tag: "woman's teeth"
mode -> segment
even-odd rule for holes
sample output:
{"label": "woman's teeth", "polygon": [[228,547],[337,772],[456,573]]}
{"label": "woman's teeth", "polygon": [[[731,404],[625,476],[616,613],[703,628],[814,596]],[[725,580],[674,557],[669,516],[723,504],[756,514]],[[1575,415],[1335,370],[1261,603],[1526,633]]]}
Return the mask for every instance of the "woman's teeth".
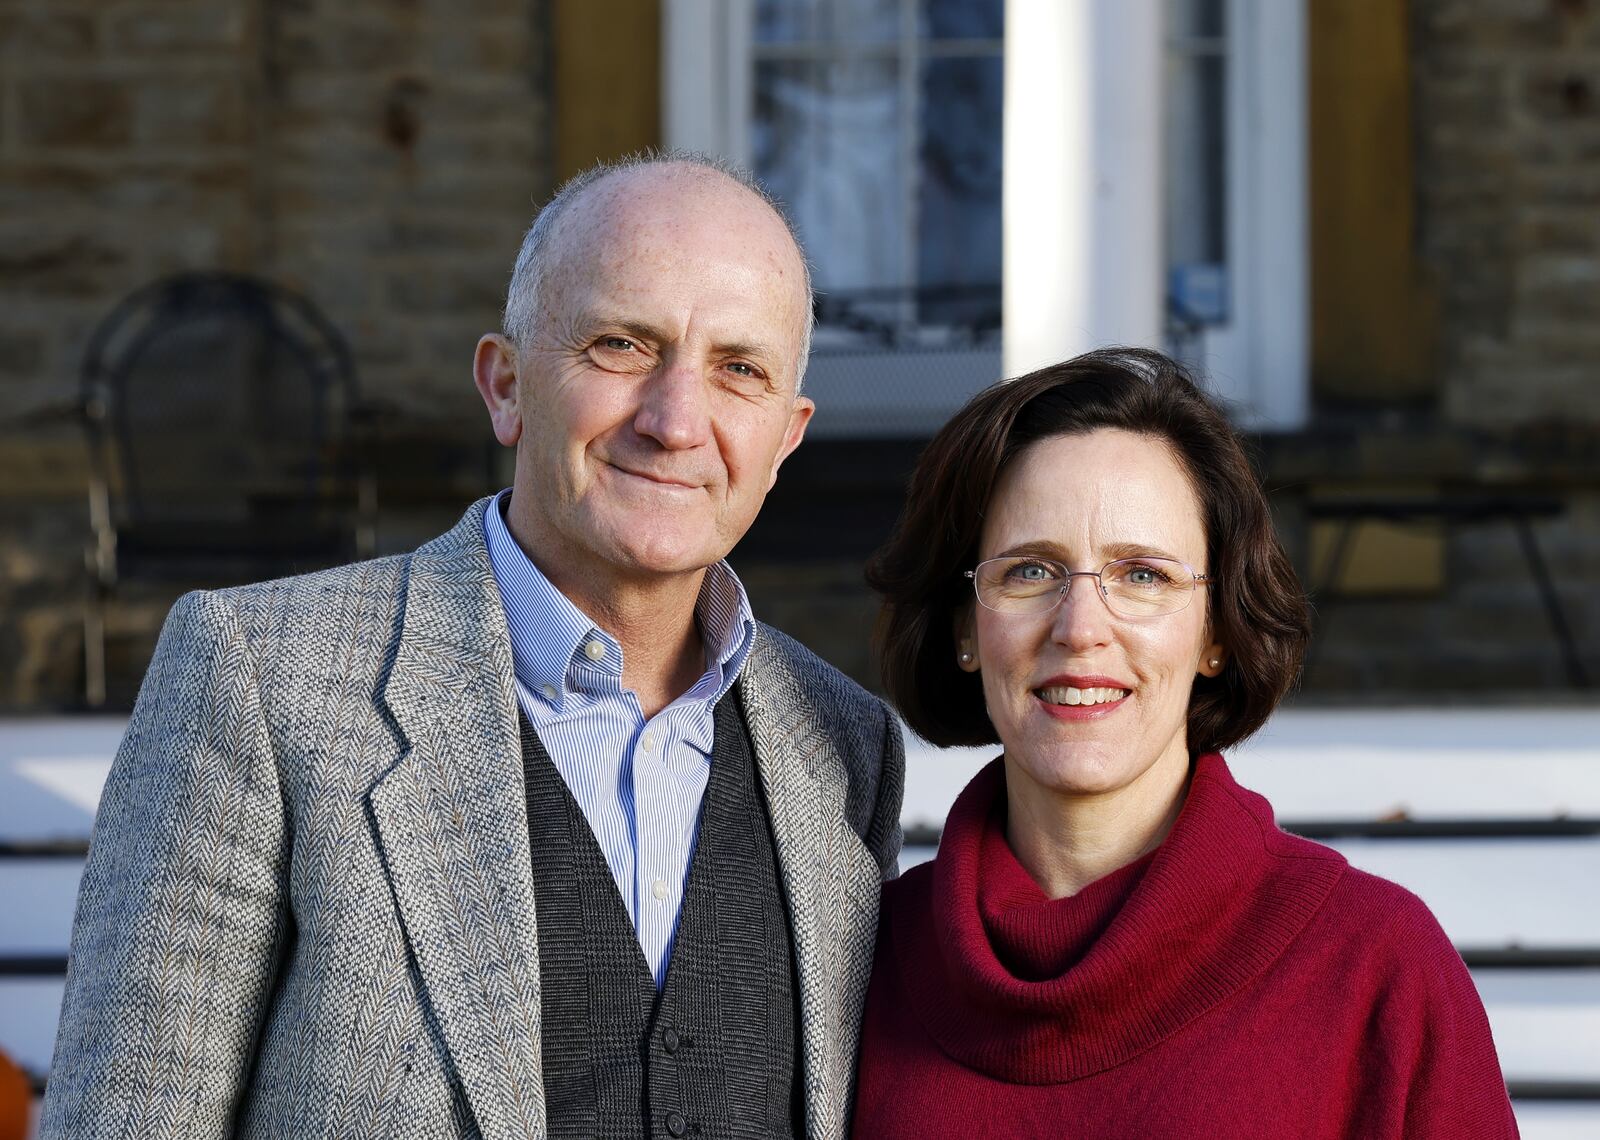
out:
{"label": "woman's teeth", "polygon": [[1035,690],[1037,696],[1047,703],[1058,705],[1093,705],[1112,702],[1127,696],[1130,690],[1118,688],[1102,687],[1079,688],[1070,686],[1048,686]]}

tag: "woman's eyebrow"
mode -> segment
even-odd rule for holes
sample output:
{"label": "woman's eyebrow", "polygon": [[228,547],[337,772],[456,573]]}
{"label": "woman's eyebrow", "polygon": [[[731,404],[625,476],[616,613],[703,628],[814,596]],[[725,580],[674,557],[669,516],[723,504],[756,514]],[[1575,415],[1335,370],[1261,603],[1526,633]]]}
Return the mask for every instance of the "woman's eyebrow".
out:
{"label": "woman's eyebrow", "polygon": [[[1186,560],[1158,546],[1151,544],[1131,542],[1115,542],[1101,548],[1102,555],[1108,562],[1135,557],[1157,557],[1182,562]],[[1044,557],[1065,563],[1069,561],[1068,553],[1064,547],[1048,539],[1035,539],[1011,545],[999,553],[995,557],[1031,556]]]}
{"label": "woman's eyebrow", "polygon": [[1181,562],[1186,561],[1177,555],[1158,546],[1151,544],[1122,542],[1110,544],[1103,548],[1109,560],[1114,561],[1134,557],[1156,557]]}
{"label": "woman's eyebrow", "polygon": [[1066,553],[1064,548],[1049,540],[1030,540],[1025,542],[1014,544],[997,553],[995,557],[1031,556],[1044,557],[1057,561],[1065,561]]}

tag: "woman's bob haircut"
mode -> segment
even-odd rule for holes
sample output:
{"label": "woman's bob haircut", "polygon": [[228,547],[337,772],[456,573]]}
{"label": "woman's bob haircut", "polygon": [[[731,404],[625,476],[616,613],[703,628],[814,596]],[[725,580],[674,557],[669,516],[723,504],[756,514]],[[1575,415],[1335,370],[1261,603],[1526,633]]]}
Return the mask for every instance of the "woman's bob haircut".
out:
{"label": "woman's bob haircut", "polygon": [[1196,599],[1207,605],[1212,640],[1228,649],[1227,663],[1218,677],[1196,676],[1187,714],[1187,743],[1191,756],[1230,747],[1259,729],[1297,678],[1310,630],[1307,602],[1275,532],[1264,492],[1237,436],[1215,404],[1176,362],[1155,351],[1108,347],[989,387],[973,398],[939,432],[918,460],[901,520],[887,543],[868,562],[867,581],[884,599],[876,636],[885,690],[915,733],[937,746],[998,744],[999,740],[987,714],[979,676],[957,668],[956,617],[974,602],[970,581],[962,575],[980,560],[979,543],[985,513],[1002,472],[1027,448],[1043,439],[1117,428],[1170,446],[1197,491],[1207,542],[1207,570],[1215,578]]}

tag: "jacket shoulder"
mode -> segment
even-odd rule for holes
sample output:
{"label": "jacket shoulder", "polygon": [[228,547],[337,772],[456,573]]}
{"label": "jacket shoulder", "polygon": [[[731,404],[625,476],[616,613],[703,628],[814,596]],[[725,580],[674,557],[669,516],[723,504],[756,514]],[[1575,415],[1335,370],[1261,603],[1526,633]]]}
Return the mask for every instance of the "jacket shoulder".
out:
{"label": "jacket shoulder", "polygon": [[884,702],[795,639],[772,626],[758,622],[758,639],[763,645],[770,668],[775,665],[790,676],[815,708],[831,716],[859,720],[881,726],[894,717]]}
{"label": "jacket shoulder", "polygon": [[846,788],[844,815],[875,856],[885,877],[893,877],[901,841],[899,822],[904,780],[904,748],[899,722],[886,704],[789,636],[763,623],[739,685],[747,710],[761,708],[769,747],[799,747],[811,763],[831,755],[839,766],[832,771]]}

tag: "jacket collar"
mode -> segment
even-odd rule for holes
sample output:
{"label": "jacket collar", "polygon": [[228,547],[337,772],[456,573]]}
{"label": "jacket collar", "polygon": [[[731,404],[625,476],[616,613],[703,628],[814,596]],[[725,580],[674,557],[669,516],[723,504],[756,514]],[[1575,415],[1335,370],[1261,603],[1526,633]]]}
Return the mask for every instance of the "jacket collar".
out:
{"label": "jacket collar", "polygon": [[368,797],[405,932],[446,1045],[485,1140],[513,1140],[546,1135],[540,1068],[540,1002],[533,886],[509,641],[481,529],[485,500],[473,505],[454,529],[416,551],[409,560],[398,645],[381,697],[404,737],[406,749]]}
{"label": "jacket collar", "polygon": [[825,703],[809,686],[780,641],[761,627],[737,687],[749,725],[769,814],[791,923],[800,998],[800,1042],[804,1068],[807,1135],[813,1138],[843,1137],[848,1127],[862,1011],[875,938],[880,877],[878,865],[847,820],[845,794],[851,778],[844,756],[831,736]]}

